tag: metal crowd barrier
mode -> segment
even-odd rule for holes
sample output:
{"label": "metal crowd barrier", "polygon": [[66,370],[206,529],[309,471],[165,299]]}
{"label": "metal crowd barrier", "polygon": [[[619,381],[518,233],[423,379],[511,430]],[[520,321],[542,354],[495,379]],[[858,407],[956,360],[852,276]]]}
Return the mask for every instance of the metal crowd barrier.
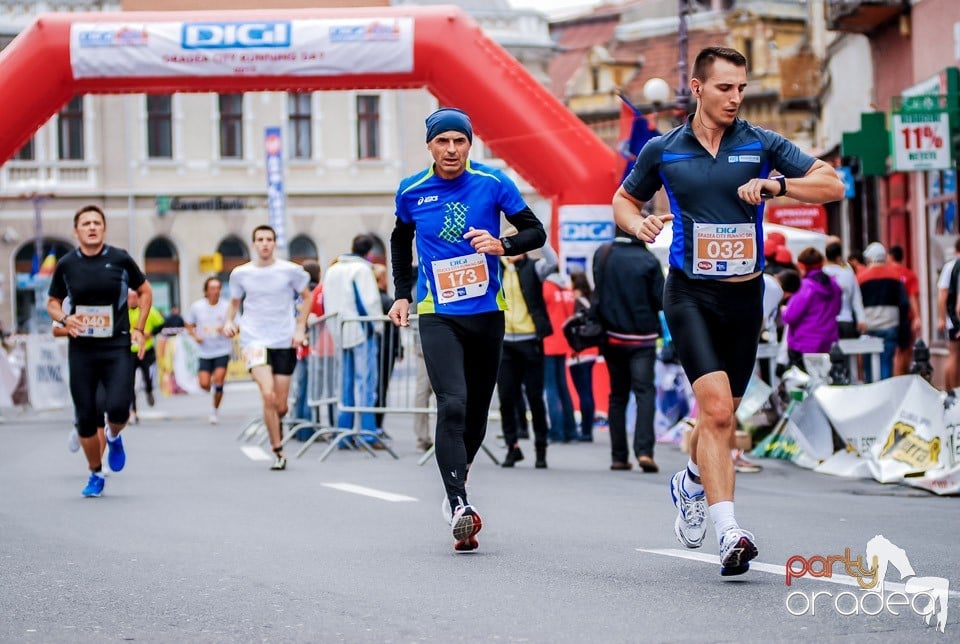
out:
{"label": "metal crowd barrier", "polygon": [[[376,457],[375,447],[382,449],[395,458],[399,458],[387,441],[383,426],[386,414],[422,414],[435,418],[437,411],[428,392],[425,400],[417,400],[418,361],[423,360],[419,342],[418,317],[412,314],[409,327],[397,327],[385,316],[346,316],[326,315],[308,324],[308,342],[310,350],[306,359],[307,377],[307,404],[311,414],[311,419],[284,419],[282,426],[283,445],[293,439],[301,429],[312,431],[295,455],[298,459],[318,441],[327,445],[320,457],[321,462],[337,449],[363,450]],[[261,445],[269,439],[260,417],[249,420],[238,436],[238,440],[251,441],[258,438]],[[345,390],[343,386],[344,373],[353,375],[354,387]],[[434,455],[432,446],[418,461],[421,466]],[[482,449],[495,464],[500,463],[485,445]],[[338,420],[349,423],[350,427],[338,427]],[[491,412],[492,419],[499,415]]]}
{"label": "metal crowd barrier", "polygon": [[[422,357],[419,341],[418,317],[412,314],[409,327],[397,327],[385,316],[331,316],[327,315],[308,327],[310,350],[307,360],[308,403],[313,419],[293,425],[284,440],[289,440],[299,429],[313,429],[311,435],[297,453],[298,458],[316,442],[322,440],[329,443],[319,460],[324,460],[335,450],[341,447],[365,450],[375,456],[373,446],[378,444],[394,458],[398,458],[383,435],[371,428],[384,429],[384,416],[398,414],[423,414],[435,417],[437,411],[428,394],[425,400],[417,400],[417,366]],[[344,415],[353,415],[350,428],[335,427],[338,419],[344,420]],[[345,389],[342,380],[347,372],[354,375],[354,387]],[[422,466],[433,454],[432,447],[419,461]],[[499,462],[484,445],[484,450],[494,462]]]}

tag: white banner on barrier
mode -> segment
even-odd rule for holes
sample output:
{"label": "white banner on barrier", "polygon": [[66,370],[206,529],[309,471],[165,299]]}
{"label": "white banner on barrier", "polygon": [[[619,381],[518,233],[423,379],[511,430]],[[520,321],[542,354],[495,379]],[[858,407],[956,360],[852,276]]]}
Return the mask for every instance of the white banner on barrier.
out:
{"label": "white banner on barrier", "polygon": [[71,63],[75,78],[203,76],[274,76],[278,75],[319,76],[394,73],[407,73],[413,71],[413,46],[414,20],[410,17],[305,20],[245,21],[75,23],[71,25],[70,47]]}
{"label": "white banner on barrier", "polygon": [[944,410],[943,394],[917,375],[897,377],[872,384],[848,387],[820,387],[813,394],[822,407],[825,414],[853,451],[836,453],[816,468],[817,472],[848,477],[871,477],[882,483],[900,483],[929,490],[938,494],[960,494],[960,470],[957,441],[960,434],[960,404]]}
{"label": "white banner on barrier", "polygon": [[943,405],[941,393],[918,376],[908,376],[909,386],[902,400],[897,414],[890,419],[871,448],[872,462],[871,468],[875,478],[882,483],[902,481],[904,477],[917,475],[941,466],[941,454],[944,441],[945,428],[943,420]]}
{"label": "white banner on barrier", "polygon": [[16,387],[18,380],[18,374],[14,369],[6,350],[0,347],[0,408],[9,408],[13,406],[12,395]]}
{"label": "white banner on barrier", "polygon": [[28,393],[31,406],[37,410],[61,409],[72,404],[69,388],[67,340],[41,336],[29,336],[26,344],[27,352],[26,360]]}

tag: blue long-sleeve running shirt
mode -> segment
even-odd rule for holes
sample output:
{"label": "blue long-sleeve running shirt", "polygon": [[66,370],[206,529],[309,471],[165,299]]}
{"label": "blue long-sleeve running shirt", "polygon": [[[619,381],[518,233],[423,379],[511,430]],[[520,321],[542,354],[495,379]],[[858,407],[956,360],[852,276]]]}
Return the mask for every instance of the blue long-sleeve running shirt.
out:
{"label": "blue long-sleeve running shirt", "polygon": [[464,173],[452,180],[443,179],[434,173],[433,166],[403,180],[396,194],[396,216],[401,223],[414,225],[419,267],[415,300],[418,314],[437,313],[451,315],[465,315],[503,310],[506,306],[501,290],[500,264],[496,255],[478,255],[468,240],[462,237],[472,228],[486,231],[499,238],[501,211],[508,217],[529,210],[513,181],[498,169],[468,160]]}

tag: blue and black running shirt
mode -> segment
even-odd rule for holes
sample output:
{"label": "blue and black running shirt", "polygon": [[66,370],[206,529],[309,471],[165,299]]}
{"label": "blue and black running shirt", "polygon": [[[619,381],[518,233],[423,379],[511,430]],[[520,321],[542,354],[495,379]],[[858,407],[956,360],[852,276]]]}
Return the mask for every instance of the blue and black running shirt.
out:
{"label": "blue and black running shirt", "polygon": [[[701,279],[719,278],[763,270],[763,204],[752,206],[737,196],[737,188],[753,178],[768,178],[774,168],[788,178],[804,177],[816,160],[781,135],[752,125],[739,118],[726,130],[715,159],[698,141],[691,127],[693,115],[685,124],[649,141],[641,150],[636,165],[623,183],[623,188],[636,199],[646,202],[662,187],[666,190],[674,220],[668,265],[683,270],[690,278]],[[746,235],[752,236],[754,245],[751,250]]]}
{"label": "blue and black running shirt", "polygon": [[[464,235],[472,228],[486,231],[499,238],[501,212],[508,216],[518,213],[527,207],[514,182],[498,169],[468,160],[464,173],[452,180],[443,179],[434,173],[433,166],[402,181],[396,194],[396,215],[401,222],[415,225],[416,246],[419,263],[416,298],[418,314],[437,313],[456,316],[505,310],[506,304],[501,289],[500,263],[495,255],[478,256]],[[484,276],[488,281],[482,286]]]}

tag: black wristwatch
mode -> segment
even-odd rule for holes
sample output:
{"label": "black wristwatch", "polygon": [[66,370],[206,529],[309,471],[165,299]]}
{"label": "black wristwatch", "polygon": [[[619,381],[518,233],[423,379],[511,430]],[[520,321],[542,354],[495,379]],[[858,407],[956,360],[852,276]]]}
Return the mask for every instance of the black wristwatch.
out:
{"label": "black wristwatch", "polygon": [[69,316],[69,314],[64,314],[60,320],[59,319],[58,323],[65,326],[67,320]]}
{"label": "black wristwatch", "polygon": [[510,237],[504,237],[499,239],[504,249],[504,255],[510,256],[514,248],[514,245]]}
{"label": "black wristwatch", "polygon": [[776,196],[779,197],[783,196],[787,194],[786,179],[783,175],[772,176],[771,178],[777,181],[780,185],[780,189]]}

